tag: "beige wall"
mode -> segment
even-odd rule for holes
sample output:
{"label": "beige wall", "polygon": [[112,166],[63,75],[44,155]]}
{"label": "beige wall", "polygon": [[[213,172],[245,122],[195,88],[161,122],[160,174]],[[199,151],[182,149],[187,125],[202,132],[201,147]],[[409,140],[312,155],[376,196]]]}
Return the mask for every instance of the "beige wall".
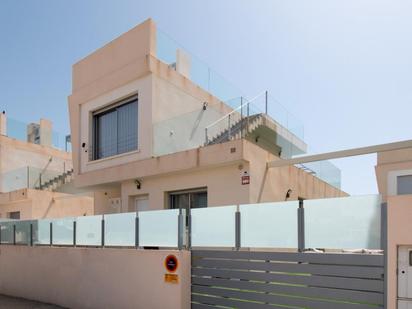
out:
{"label": "beige wall", "polygon": [[[244,140],[239,140],[203,148],[198,151],[190,151],[184,152],[185,156],[179,156],[171,155],[169,165],[159,165],[170,168],[169,172],[162,170],[155,176],[137,177],[141,182],[141,189],[137,189],[134,180],[122,182],[122,212],[131,211],[133,207],[131,197],[148,194],[150,209],[162,209],[168,206],[167,195],[169,191],[183,190],[199,188],[207,188],[208,194],[208,206],[216,206],[251,203],[281,201],[285,200],[285,196],[288,189],[293,189],[290,199],[305,198],[309,199],[331,197],[347,196],[347,194],[329,185],[323,181],[293,166],[278,168],[266,169],[266,163],[275,159],[273,155],[254,144]],[[250,185],[241,185],[241,175],[246,171],[251,176]],[[171,168],[185,166],[187,170],[178,170],[173,172]],[[237,151],[232,154],[231,149],[235,149]],[[159,157],[156,162],[161,162]],[[153,167],[152,172],[157,171]]]}
{"label": "beige wall", "polygon": [[75,216],[92,215],[94,214],[94,200],[93,195],[73,195],[47,191],[22,189],[14,192],[0,194],[0,216],[3,218],[7,217],[7,213],[19,211],[21,219],[30,219],[55,218]]}
{"label": "beige wall", "polygon": [[[22,246],[8,246],[2,245],[0,249],[0,293],[59,305],[63,307],[97,309],[110,308],[190,309],[190,255],[189,251],[155,250],[80,248],[34,247]],[[173,254],[179,259],[179,267],[176,272],[179,277],[179,284],[165,283],[164,278],[165,273],[164,260],[168,254]]]}
{"label": "beige wall", "polygon": [[389,196],[387,200],[388,204],[388,248],[387,250],[388,266],[387,272],[388,276],[388,309],[396,309],[397,287],[397,248],[401,245],[412,245],[412,235],[411,231],[412,213],[412,195],[403,195],[401,196]]}
{"label": "beige wall", "polygon": [[[47,166],[47,171],[53,171],[61,173],[65,170],[70,170],[72,166],[71,154],[51,147],[34,144],[14,139],[4,136],[0,136],[0,192],[8,191],[10,185],[4,182],[15,178],[17,182],[27,186],[27,179],[20,179],[21,177],[26,178],[26,170],[27,166],[33,167],[41,170]],[[50,158],[53,159],[49,162]]]}
{"label": "beige wall", "polygon": [[396,174],[405,171],[409,171],[408,174],[412,175],[412,148],[408,148],[410,149],[405,149],[378,153],[377,160],[377,166],[375,168],[379,191],[383,196],[384,201],[388,195],[395,195],[397,192],[388,192],[388,189],[394,191],[395,184],[396,180]]}

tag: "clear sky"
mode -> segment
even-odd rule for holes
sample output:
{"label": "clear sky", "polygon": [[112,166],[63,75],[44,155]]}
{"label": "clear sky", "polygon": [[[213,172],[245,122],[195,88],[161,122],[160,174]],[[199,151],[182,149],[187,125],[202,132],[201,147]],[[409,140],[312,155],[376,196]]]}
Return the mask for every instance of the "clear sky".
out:
{"label": "clear sky", "polygon": [[[67,97],[71,91],[71,65],[78,60],[149,17],[153,18],[162,29],[251,97],[266,89],[304,123],[306,140],[313,153],[388,142],[412,138],[412,2],[408,0],[350,0],[342,1],[248,0],[166,1],[111,0],[0,0],[0,108],[7,111],[8,116],[27,122],[36,121],[41,117],[52,119],[57,131],[68,133]],[[352,163],[336,162],[344,171],[344,188],[353,193],[372,192],[375,188],[373,183],[364,179],[374,177],[371,157],[348,160]],[[351,176],[345,176],[345,169],[351,170]],[[356,172],[362,165],[364,173]]]}

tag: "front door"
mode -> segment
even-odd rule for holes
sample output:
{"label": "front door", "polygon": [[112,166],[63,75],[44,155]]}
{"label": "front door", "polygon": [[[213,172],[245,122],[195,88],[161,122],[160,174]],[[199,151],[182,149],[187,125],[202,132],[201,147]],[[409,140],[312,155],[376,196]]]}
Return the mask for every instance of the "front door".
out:
{"label": "front door", "polygon": [[398,249],[398,309],[412,309],[412,246],[400,246]]}
{"label": "front door", "polygon": [[169,193],[169,207],[172,209],[182,209],[186,210],[186,214],[189,214],[189,209],[198,208],[202,208],[207,207],[207,189],[196,189],[194,190],[190,190],[173,192]]}

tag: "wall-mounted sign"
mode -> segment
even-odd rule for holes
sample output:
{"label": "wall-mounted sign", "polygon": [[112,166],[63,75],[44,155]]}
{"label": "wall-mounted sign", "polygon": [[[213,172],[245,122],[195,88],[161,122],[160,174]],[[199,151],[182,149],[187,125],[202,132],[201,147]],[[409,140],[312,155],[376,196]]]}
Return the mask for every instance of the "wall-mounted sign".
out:
{"label": "wall-mounted sign", "polygon": [[165,274],[164,279],[165,282],[174,284],[178,284],[179,280],[178,276],[177,274],[173,274],[167,273],[169,274]]}
{"label": "wall-mounted sign", "polygon": [[176,271],[178,267],[178,260],[176,256],[174,255],[168,255],[165,259],[165,268],[166,268],[168,272],[172,272],[172,273]]}
{"label": "wall-mounted sign", "polygon": [[246,185],[250,184],[250,177],[248,172],[246,171],[244,171],[241,175],[241,183],[242,185]]}

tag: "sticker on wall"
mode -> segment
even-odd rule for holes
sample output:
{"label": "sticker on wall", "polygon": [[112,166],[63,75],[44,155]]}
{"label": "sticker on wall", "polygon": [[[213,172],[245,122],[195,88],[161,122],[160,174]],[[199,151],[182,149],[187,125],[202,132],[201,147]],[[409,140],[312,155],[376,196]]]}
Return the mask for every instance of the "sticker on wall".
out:
{"label": "sticker on wall", "polygon": [[168,255],[165,259],[165,267],[167,270],[167,271],[172,273],[176,271],[178,267],[178,260],[176,256],[174,255]]}
{"label": "sticker on wall", "polygon": [[165,282],[168,283],[177,284],[179,283],[179,279],[177,274],[173,274],[167,273],[169,274],[165,274],[164,279]]}
{"label": "sticker on wall", "polygon": [[242,185],[246,185],[250,184],[250,176],[248,172],[246,171],[244,171],[241,175],[241,183]]}

